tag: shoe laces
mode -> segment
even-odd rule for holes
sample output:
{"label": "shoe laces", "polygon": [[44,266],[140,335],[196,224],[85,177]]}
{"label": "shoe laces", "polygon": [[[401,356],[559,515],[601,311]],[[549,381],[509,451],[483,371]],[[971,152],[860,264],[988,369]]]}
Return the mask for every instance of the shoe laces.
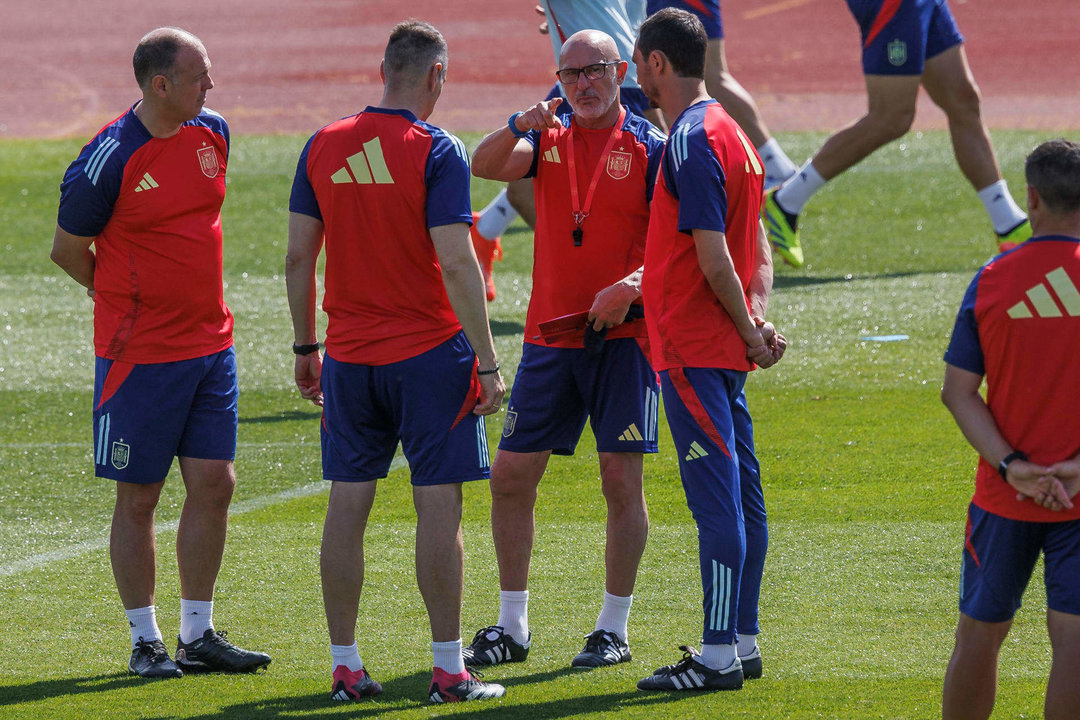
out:
{"label": "shoe laces", "polygon": [[[586,641],[585,652],[599,652],[602,646],[606,644],[612,644],[614,637],[612,633],[602,630],[597,630],[585,637]],[[611,636],[610,639],[605,636]]]}
{"label": "shoe laces", "polygon": [[697,658],[699,654],[694,647],[682,645],[678,648],[683,651],[683,658],[675,664],[665,667],[666,672],[672,675],[681,673],[691,668],[692,665],[698,662]]}
{"label": "shoe laces", "polygon": [[[504,638],[504,629],[502,626],[494,625],[480,629],[475,635],[471,644],[474,645],[493,645],[502,642]],[[494,639],[488,639],[488,633],[494,633],[498,636]]]}
{"label": "shoe laces", "polygon": [[142,652],[146,652],[149,656],[152,662],[156,662],[160,661],[162,655],[169,657],[168,651],[161,640],[145,640],[141,635],[136,643],[136,648]]}

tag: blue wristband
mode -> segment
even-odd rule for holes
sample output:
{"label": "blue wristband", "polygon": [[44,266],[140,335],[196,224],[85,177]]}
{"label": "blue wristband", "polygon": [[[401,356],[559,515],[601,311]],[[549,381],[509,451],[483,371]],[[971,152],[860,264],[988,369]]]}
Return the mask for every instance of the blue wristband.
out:
{"label": "blue wristband", "polygon": [[525,113],[522,112],[517,112],[510,116],[508,120],[508,127],[514,136],[514,137],[519,139],[524,137],[529,134],[530,130],[519,131],[516,126],[516,119]]}

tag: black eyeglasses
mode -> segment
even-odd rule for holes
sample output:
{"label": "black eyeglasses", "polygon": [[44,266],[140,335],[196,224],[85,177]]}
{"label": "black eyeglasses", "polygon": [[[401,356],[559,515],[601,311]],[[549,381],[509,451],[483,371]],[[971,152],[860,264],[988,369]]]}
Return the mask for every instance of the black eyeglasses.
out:
{"label": "black eyeglasses", "polygon": [[580,74],[584,74],[587,79],[593,80],[601,78],[606,72],[607,67],[619,64],[621,60],[597,63],[588,65],[582,68],[570,68],[560,69],[555,73],[560,83],[565,84],[572,84],[577,82]]}

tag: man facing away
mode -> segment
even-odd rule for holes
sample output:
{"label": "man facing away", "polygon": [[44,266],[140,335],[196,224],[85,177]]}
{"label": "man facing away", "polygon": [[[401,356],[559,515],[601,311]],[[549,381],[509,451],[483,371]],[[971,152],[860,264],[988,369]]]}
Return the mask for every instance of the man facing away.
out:
{"label": "man facing away", "polygon": [[[446,80],[447,46],[439,31],[427,23],[406,20],[392,30],[380,68],[385,90],[379,105],[326,126],[311,138],[300,156],[292,192],[286,279],[294,330],[295,380],[302,396],[323,407],[321,431],[323,476],[332,482],[321,550],[322,585],[331,645],[334,700],[354,700],[383,690],[363,666],[354,635],[364,574],[364,535],[378,480],[387,476],[399,439],[409,464],[417,517],[416,578],[430,618],[434,669],[428,699],[437,703],[500,697],[504,687],[478,681],[463,664],[460,631],[463,576],[462,483],[490,477],[484,416],[498,411],[505,391],[489,327],[481,272],[469,240],[470,206],[468,157],[462,141],[427,122]],[[326,244],[324,308],[328,316],[325,359],[320,359],[315,322],[317,257]]]}
{"label": "man facing away", "polygon": [[[492,475],[492,525],[501,588],[499,621],[477,632],[465,655],[470,664],[485,665],[526,659],[531,641],[528,619],[528,574],[535,533],[534,509],[538,487],[551,455],[572,455],[588,417],[595,436],[607,513],[604,604],[582,651],[572,661],[573,666],[594,667],[630,661],[627,625],[637,571],[648,533],[648,518],[643,491],[643,454],[657,451],[658,385],[644,349],[645,326],[640,319],[640,273],[653,184],[664,135],[620,104],[619,86],[627,67],[610,35],[587,29],[570,36],[561,47],[558,76],[571,111],[555,98],[510,116],[507,126],[488,135],[474,152],[474,174],[503,181],[535,177],[536,223],[532,293],[528,310],[523,350]],[[570,316],[568,325],[548,334],[546,323]]]}
{"label": "man facing away", "polygon": [[[232,336],[233,318],[223,300],[221,208],[229,148],[229,129],[223,117],[204,107],[206,92],[214,87],[205,47],[197,37],[177,28],[158,28],[140,39],[132,63],[143,97],[87,144],[65,173],[51,258],[85,288],[94,302],[95,384],[93,407],[96,476],[115,480],[117,493],[110,537],[110,556],[117,587],[129,621],[132,648],[128,671],[144,677],[180,677],[184,671],[253,671],[270,663],[269,655],[241,650],[212,628],[213,594],[225,544],[228,508],[234,488],[238,390]],[[177,455],[186,494],[176,538],[181,594],[181,619],[175,663],[169,656],[156,621],[154,513],[173,457]]]}
{"label": "man facing away", "polygon": [[652,203],[642,285],[653,365],[660,373],[666,415],[679,458],[680,474],[689,507],[697,525],[704,614],[701,653],[685,645],[683,659],[639,681],[639,689],[672,691],[738,689],[745,678],[762,676],[762,657],[757,645],[758,603],[767,544],[767,524],[751,420],[744,388],[748,373],[757,365],[765,368],[780,360],[787,343],[764,318],[772,281],[771,255],[759,217],[765,169],[750,140],[720,104],[708,96],[704,79],[707,37],[699,18],[685,11],[668,7],[649,17],[641,27],[634,57],[642,90],[673,120]]}
{"label": "man facing away", "polygon": [[[1047,720],[1075,718],[1080,710],[1080,686],[1075,679],[1080,663],[1080,440],[1080,376],[1075,365],[1080,338],[1080,144],[1058,139],[1038,146],[1025,163],[1028,212],[1034,237],[1017,248],[993,259],[978,272],[964,296],[947,353],[942,398],[963,433],[980,456],[965,534],[956,643],[944,680],[943,715],[946,720],[985,719],[991,715],[997,687],[998,655],[1040,553],[1044,559],[1047,610],[1046,619],[1053,657],[1044,705]],[[985,376],[986,400],[978,392]]]}

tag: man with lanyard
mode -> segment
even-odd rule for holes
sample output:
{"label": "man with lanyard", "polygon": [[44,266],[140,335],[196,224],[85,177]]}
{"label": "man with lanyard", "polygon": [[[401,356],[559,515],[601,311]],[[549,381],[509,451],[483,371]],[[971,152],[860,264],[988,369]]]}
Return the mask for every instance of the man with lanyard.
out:
{"label": "man with lanyard", "polygon": [[657,451],[658,385],[644,350],[644,328],[640,320],[624,322],[628,315],[640,317],[640,275],[652,188],[664,138],[660,131],[619,104],[619,86],[627,67],[610,36],[594,29],[573,34],[562,47],[558,74],[572,111],[564,111],[561,98],[547,101],[511,116],[507,126],[485,137],[474,153],[473,174],[502,181],[534,176],[537,213],[532,294],[527,317],[524,348],[492,472],[492,524],[500,578],[500,615],[497,624],[480,630],[465,652],[468,663],[479,665],[525,660],[530,647],[527,582],[533,540],[536,491],[551,454],[572,455],[588,416],[596,438],[603,492],[607,502],[606,591],[597,623],[572,665],[590,667],[629,661],[627,623],[638,566],[647,537],[648,521],[642,486],[644,453]]}

